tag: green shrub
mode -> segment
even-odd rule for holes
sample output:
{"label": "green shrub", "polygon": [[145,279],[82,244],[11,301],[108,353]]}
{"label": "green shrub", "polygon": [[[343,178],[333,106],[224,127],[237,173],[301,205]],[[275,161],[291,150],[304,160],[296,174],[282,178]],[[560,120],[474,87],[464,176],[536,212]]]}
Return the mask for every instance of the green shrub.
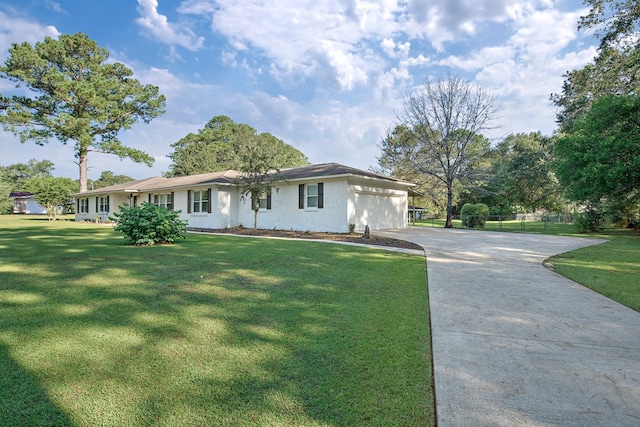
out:
{"label": "green shrub", "polygon": [[463,226],[469,228],[484,228],[484,227],[489,215],[489,209],[487,205],[481,203],[477,204],[465,203],[461,209],[460,214]]}
{"label": "green shrub", "polygon": [[180,211],[174,211],[145,202],[139,206],[131,207],[125,204],[119,206],[120,213],[114,213],[111,220],[116,222],[115,230],[124,234],[124,238],[129,241],[134,245],[149,245],[169,243],[173,243],[178,239],[186,237],[186,230],[187,222],[179,219]]}
{"label": "green shrub", "polygon": [[597,210],[593,209],[588,209],[587,211],[580,213],[575,216],[574,223],[579,233],[583,233],[596,232],[600,231],[604,228],[605,222],[604,215]]}

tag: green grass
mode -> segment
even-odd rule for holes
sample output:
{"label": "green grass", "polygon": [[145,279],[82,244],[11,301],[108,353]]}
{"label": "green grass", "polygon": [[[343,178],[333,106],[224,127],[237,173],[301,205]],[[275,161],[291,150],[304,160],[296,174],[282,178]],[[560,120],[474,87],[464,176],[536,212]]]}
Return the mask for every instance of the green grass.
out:
{"label": "green grass", "polygon": [[640,312],[640,239],[636,231],[630,230],[609,229],[604,232],[593,236],[608,239],[608,242],[580,249],[550,258],[557,272],[591,289],[633,309]]}
{"label": "green grass", "polygon": [[434,415],[425,263],[422,257],[335,244],[219,236],[192,235],[175,246],[129,247],[109,226],[47,221],[25,216],[0,216],[0,426],[121,425],[244,426],[434,425]]}
{"label": "green grass", "polygon": [[[539,233],[557,235],[578,235],[574,224],[549,222],[546,224],[542,221],[502,220],[504,221],[486,221],[484,231],[500,231],[511,232],[534,233]],[[419,226],[439,228],[444,227],[445,219],[441,218],[437,219],[429,219],[415,222],[415,226]],[[462,221],[455,218],[452,222],[454,228],[463,228]]]}

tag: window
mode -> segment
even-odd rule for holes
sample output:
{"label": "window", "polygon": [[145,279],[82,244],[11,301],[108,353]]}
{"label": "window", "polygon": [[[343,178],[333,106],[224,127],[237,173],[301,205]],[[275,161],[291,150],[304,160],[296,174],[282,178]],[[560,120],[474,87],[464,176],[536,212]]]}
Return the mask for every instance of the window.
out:
{"label": "window", "polygon": [[105,213],[109,211],[109,196],[103,196],[99,197],[96,197],[96,213]]}
{"label": "window", "polygon": [[266,192],[263,192],[260,196],[258,200],[258,208],[261,210],[270,210],[271,208],[271,194]]}
{"label": "window", "polygon": [[77,212],[80,213],[87,213],[89,212],[88,203],[88,198],[82,198],[77,200]]}
{"label": "window", "polygon": [[197,190],[188,192],[188,213],[211,213],[211,206],[210,202],[211,194],[211,189],[206,190]]}
{"label": "window", "polygon": [[174,193],[159,194],[156,194],[150,197],[151,203],[155,204],[155,205],[164,207],[169,210],[173,210],[173,203]]}
{"label": "window", "polygon": [[299,209],[320,209],[324,207],[323,183],[319,183],[315,184],[299,184]]}

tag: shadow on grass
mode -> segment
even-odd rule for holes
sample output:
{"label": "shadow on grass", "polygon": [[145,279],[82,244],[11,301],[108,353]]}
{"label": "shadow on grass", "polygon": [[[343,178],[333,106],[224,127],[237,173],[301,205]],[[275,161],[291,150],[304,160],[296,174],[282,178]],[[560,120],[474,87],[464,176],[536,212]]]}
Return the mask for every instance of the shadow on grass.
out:
{"label": "shadow on grass", "polygon": [[[427,301],[424,270],[414,258],[324,244],[190,235],[187,241],[174,246],[131,248],[107,226],[77,225],[69,228],[31,223],[27,229],[1,229],[0,250],[9,268],[0,271],[0,320],[4,325],[6,345],[20,354],[19,363],[37,367],[39,378],[78,424],[271,425],[363,424],[382,425],[428,425],[433,419]],[[398,272],[394,277],[381,271],[393,268]],[[417,275],[404,275],[418,264]],[[409,284],[388,279],[401,276]],[[16,363],[6,368],[20,371]]]}
{"label": "shadow on grass", "polygon": [[72,425],[66,414],[51,401],[47,393],[40,385],[36,378],[23,370],[13,359],[4,345],[0,344],[0,402],[0,425],[5,426],[68,426]]}

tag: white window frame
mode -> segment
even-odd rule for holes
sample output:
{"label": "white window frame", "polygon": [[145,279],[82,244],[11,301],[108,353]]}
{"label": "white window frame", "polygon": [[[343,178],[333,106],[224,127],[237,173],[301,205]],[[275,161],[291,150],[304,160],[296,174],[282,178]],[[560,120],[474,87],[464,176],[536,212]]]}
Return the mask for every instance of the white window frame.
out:
{"label": "white window frame", "polygon": [[109,212],[109,197],[108,195],[106,196],[101,196],[99,197],[98,208],[98,213],[105,213]]}
{"label": "white window frame", "polygon": [[80,198],[79,200],[78,209],[78,213],[89,213],[89,199],[87,198]]}
{"label": "white window frame", "polygon": [[152,203],[158,206],[160,206],[170,210],[173,209],[173,204],[174,202],[172,197],[172,193],[164,193],[160,194],[154,194],[152,198]]}
{"label": "white window frame", "polygon": [[208,190],[193,190],[192,192],[191,209],[191,213],[197,214],[200,213],[208,213],[208,209],[209,209],[208,205],[211,201],[208,198]]}
{"label": "white window frame", "polygon": [[[318,184],[316,183],[314,184],[309,184],[305,185],[305,210],[318,210],[319,197],[318,188]],[[313,188],[315,194],[311,193]]]}

